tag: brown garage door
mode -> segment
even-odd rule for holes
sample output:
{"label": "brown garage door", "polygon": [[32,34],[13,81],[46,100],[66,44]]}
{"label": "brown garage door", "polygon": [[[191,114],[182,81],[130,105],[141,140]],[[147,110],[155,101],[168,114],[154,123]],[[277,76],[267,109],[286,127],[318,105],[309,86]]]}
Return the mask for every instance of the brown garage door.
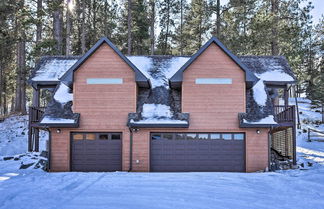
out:
{"label": "brown garage door", "polygon": [[72,133],[72,146],[71,161],[72,171],[119,171],[121,170],[122,134],[120,133]]}
{"label": "brown garage door", "polygon": [[245,135],[242,133],[151,133],[151,171],[162,172],[172,172],[195,171],[220,171],[241,172],[245,172]]}

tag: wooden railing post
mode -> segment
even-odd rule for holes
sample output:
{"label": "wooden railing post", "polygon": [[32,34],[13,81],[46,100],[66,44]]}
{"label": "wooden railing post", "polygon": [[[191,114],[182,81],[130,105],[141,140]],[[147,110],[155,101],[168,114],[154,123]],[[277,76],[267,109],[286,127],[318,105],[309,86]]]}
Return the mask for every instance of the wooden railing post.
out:
{"label": "wooden railing post", "polygon": [[311,142],[310,135],[310,128],[308,128],[308,142]]}

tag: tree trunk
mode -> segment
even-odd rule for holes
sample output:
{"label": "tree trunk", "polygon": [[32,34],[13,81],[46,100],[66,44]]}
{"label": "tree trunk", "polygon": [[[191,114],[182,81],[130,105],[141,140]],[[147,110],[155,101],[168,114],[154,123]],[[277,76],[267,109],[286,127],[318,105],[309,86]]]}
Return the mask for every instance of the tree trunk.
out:
{"label": "tree trunk", "polygon": [[128,32],[128,45],[127,54],[130,55],[131,55],[132,49],[132,33],[131,35],[132,27],[132,0],[128,0],[128,16],[127,20]]}
{"label": "tree trunk", "polygon": [[56,0],[55,3],[55,9],[53,13],[53,31],[54,39],[56,42],[56,50],[57,54],[62,55],[63,53],[63,44],[62,31],[63,17],[62,5],[62,0]]}
{"label": "tree trunk", "polygon": [[151,10],[151,25],[150,32],[151,48],[151,55],[154,55],[154,51],[155,39],[154,28],[155,30],[155,0],[150,0]]}
{"label": "tree trunk", "polygon": [[181,0],[180,3],[180,55],[183,55],[183,0]]}
{"label": "tree trunk", "polygon": [[4,108],[3,103],[3,98],[2,100],[3,96],[3,91],[4,93],[3,88],[3,73],[2,64],[0,61],[0,116],[3,115],[4,115],[3,106]]}
{"label": "tree trunk", "polygon": [[278,12],[279,4],[279,0],[271,0],[271,12],[273,16],[273,19],[271,27],[272,35],[271,40],[271,52],[273,56],[279,55],[278,37],[278,28],[279,19]]}
{"label": "tree trunk", "polygon": [[217,0],[216,7],[216,36],[219,37],[220,35],[220,23],[221,25],[220,16],[220,0]]}
{"label": "tree trunk", "polygon": [[324,123],[324,102],[322,105],[322,123]]}
{"label": "tree trunk", "polygon": [[164,50],[163,54],[166,54],[167,53],[168,39],[169,33],[170,17],[170,0],[166,1],[168,2],[167,5],[167,17],[166,32],[165,37]]}
{"label": "tree trunk", "polygon": [[37,0],[37,16],[36,33],[36,44],[38,44],[42,38],[42,0]]}
{"label": "tree trunk", "polygon": [[25,82],[26,70],[26,37],[24,31],[21,31],[21,37],[17,45],[17,70],[16,89],[15,108],[15,112],[20,112],[18,113],[26,114],[26,86]]}
{"label": "tree trunk", "polygon": [[67,7],[66,14],[66,55],[70,55],[71,51],[71,38],[70,40],[71,32],[71,21],[70,12],[68,8]]}
{"label": "tree trunk", "polygon": [[86,34],[84,33],[86,33],[85,28],[85,0],[81,0],[82,2],[81,8],[82,12],[82,16],[81,31],[81,46],[82,54],[85,54],[86,50],[85,38]]}

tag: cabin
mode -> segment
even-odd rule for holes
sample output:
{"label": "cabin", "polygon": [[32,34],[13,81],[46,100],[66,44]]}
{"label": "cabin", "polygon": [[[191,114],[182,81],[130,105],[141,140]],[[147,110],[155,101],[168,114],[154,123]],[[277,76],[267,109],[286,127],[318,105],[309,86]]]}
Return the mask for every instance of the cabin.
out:
{"label": "cabin", "polygon": [[[288,103],[289,93],[297,81],[285,58],[281,56],[235,56],[214,36],[192,56],[124,56],[108,38],[101,38],[84,56],[52,56],[42,57],[35,68],[29,81],[34,90],[33,103],[29,110],[29,151],[38,151],[40,129],[49,131],[48,149],[49,155],[49,171],[54,172],[70,171],[101,172],[111,171],[160,172],[204,172],[208,171],[227,172],[251,172],[272,170],[277,168],[281,161],[296,165],[296,133],[295,106]],[[45,90],[50,98],[48,104],[41,105],[40,96]]]}

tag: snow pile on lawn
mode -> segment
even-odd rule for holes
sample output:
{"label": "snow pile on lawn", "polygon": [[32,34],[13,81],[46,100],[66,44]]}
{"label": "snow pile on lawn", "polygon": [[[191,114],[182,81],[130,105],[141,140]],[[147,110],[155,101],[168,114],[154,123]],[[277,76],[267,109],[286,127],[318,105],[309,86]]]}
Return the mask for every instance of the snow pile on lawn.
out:
{"label": "snow pile on lawn", "polygon": [[[320,110],[321,108],[312,107],[310,100],[303,98],[298,98],[298,102],[299,114],[301,124],[301,128],[297,130],[297,149],[298,163],[302,168],[307,169],[319,167],[324,167],[324,142],[318,142],[316,141],[308,142],[308,128],[310,128],[319,131],[324,132],[324,124],[321,124],[321,118],[322,116]],[[290,99],[290,104],[293,105],[295,104],[295,99]]]}
{"label": "snow pile on lawn", "polygon": [[37,70],[36,75],[31,79],[34,81],[58,81],[61,76],[72,66],[79,60],[77,59],[71,59],[67,60],[61,59],[49,59]]}
{"label": "snow pile on lawn", "polygon": [[253,88],[253,96],[256,103],[260,106],[265,106],[266,104],[267,98],[267,94],[265,88],[264,82],[263,80],[259,80],[253,87],[252,90]]}
{"label": "snow pile on lawn", "polygon": [[54,95],[54,99],[58,102],[62,104],[64,104],[68,102],[73,100],[73,94],[68,92],[70,91],[69,87],[62,83],[59,86],[59,87],[56,91]]}
{"label": "snow pile on lawn", "polygon": [[[12,116],[8,118],[7,118],[2,122],[0,124],[0,156],[6,156],[24,153],[27,152],[28,132],[28,116],[26,115],[24,116]],[[41,130],[40,135],[40,148],[41,150],[45,150],[46,138],[47,140],[48,136],[47,132]]]}
{"label": "snow pile on lawn", "polygon": [[[142,56],[128,56],[127,58],[148,78],[150,79],[153,88],[161,86],[166,86],[164,87],[169,88],[168,81],[190,58],[188,57],[173,57],[167,58],[169,57],[161,58],[164,60],[160,61],[158,57],[157,58]],[[159,63],[157,65],[153,59],[157,59]]]}
{"label": "snow pile on lawn", "polygon": [[7,169],[10,168],[14,170],[21,169],[37,169],[41,168],[42,169],[46,169],[47,163],[47,156],[46,152],[39,153],[36,152],[32,153],[27,153],[10,156],[2,157],[0,158],[0,166],[2,162],[1,161],[3,161],[3,163],[6,163],[6,167]]}
{"label": "snow pile on lawn", "polygon": [[63,123],[64,124],[68,123],[72,123],[76,122],[72,119],[56,118],[52,118],[48,116],[47,116],[43,118],[40,123],[45,124],[59,124]]}
{"label": "snow pile on lawn", "polygon": [[274,125],[278,123],[276,121],[275,123],[274,116],[272,115],[270,115],[266,117],[261,119],[262,120],[256,121],[248,121],[244,119],[243,120],[244,123],[251,124],[274,124]]}

